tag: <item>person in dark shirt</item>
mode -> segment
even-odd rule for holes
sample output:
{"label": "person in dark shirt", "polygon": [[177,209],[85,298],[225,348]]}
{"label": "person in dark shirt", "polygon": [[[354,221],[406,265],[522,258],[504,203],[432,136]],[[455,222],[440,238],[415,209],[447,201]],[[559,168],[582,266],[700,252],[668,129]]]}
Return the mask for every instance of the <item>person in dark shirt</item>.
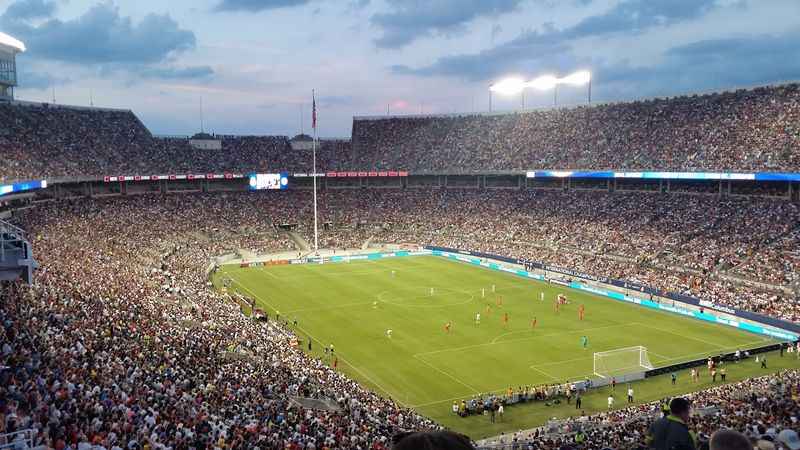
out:
{"label": "person in dark shirt", "polygon": [[669,404],[670,414],[663,418],[659,419],[652,424],[647,435],[647,440],[649,447],[655,450],[696,450],[695,438],[693,434],[689,429],[687,423],[690,416],[691,408],[689,401],[680,397],[675,397]]}

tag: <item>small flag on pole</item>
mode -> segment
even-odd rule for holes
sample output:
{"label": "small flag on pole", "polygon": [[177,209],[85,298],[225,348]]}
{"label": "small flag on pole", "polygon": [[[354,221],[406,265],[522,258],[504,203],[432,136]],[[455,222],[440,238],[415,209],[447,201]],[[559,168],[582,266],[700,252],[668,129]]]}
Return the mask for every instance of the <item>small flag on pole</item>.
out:
{"label": "small flag on pole", "polygon": [[316,130],[317,124],[316,126],[317,120],[316,105],[315,98],[315,94],[313,90],[312,91],[312,128]]}

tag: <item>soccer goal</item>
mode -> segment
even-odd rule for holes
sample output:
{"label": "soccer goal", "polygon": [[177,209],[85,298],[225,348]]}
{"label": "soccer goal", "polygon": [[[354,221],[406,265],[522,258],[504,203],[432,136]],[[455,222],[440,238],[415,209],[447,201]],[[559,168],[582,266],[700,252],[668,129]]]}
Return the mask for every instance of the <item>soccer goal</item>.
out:
{"label": "soccer goal", "polygon": [[654,368],[649,359],[647,349],[642,346],[635,346],[594,353],[594,374],[604,378],[649,370]]}

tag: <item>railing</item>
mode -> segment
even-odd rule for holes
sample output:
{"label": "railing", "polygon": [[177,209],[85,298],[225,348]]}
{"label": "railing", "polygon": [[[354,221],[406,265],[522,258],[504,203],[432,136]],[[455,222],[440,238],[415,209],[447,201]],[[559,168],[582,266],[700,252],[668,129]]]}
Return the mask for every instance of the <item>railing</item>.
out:
{"label": "railing", "polygon": [[13,450],[24,449],[26,450],[34,448],[34,441],[35,433],[33,429],[27,429],[0,435],[0,450]]}
{"label": "railing", "polygon": [[5,258],[5,252],[8,247],[12,246],[16,243],[22,242],[26,240],[26,234],[24,230],[9,223],[2,220],[0,220],[0,261]]}

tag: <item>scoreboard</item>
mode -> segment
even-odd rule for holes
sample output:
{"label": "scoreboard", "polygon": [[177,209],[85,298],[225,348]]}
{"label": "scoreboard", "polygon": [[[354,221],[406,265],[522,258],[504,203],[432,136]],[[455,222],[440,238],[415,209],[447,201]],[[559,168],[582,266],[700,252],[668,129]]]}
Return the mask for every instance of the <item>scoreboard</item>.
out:
{"label": "scoreboard", "polygon": [[249,175],[249,186],[250,190],[284,190],[288,188],[288,173],[284,172],[283,173],[265,174],[258,174],[254,173]]}

